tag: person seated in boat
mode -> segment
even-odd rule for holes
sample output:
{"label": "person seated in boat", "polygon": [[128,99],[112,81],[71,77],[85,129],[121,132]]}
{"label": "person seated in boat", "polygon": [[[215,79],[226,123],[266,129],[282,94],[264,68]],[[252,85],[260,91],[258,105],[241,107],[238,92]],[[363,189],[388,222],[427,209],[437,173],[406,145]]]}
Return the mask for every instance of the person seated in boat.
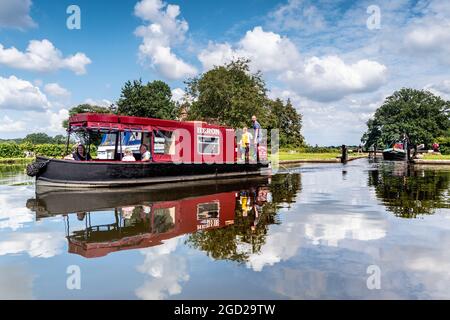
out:
{"label": "person seated in boat", "polygon": [[122,159],[122,161],[127,162],[134,162],[136,161],[135,157],[134,157],[132,152],[131,149],[126,149],[125,151],[125,155]]}
{"label": "person seated in boat", "polygon": [[151,154],[149,150],[148,152],[148,148],[147,145],[143,144],[142,144],[140,148],[141,157],[141,161],[146,162],[151,161]]}
{"label": "person seated in boat", "polygon": [[92,160],[91,156],[90,155],[86,150],[85,146],[83,144],[79,144],[76,149],[76,151],[69,155],[64,158],[66,160],[84,161],[88,161]]}

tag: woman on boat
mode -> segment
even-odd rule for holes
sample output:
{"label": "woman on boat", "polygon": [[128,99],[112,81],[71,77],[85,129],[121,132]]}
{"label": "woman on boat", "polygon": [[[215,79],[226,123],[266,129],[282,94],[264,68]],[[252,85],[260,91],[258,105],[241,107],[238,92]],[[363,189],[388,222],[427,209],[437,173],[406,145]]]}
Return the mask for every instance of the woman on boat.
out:
{"label": "woman on boat", "polygon": [[84,161],[88,161],[92,160],[91,156],[90,155],[86,150],[85,146],[83,144],[79,144],[77,147],[76,151],[69,155],[64,158],[66,160]]}
{"label": "woman on boat", "polygon": [[132,152],[131,149],[126,149],[125,151],[125,155],[122,159],[122,161],[127,162],[134,162],[136,161],[135,157],[134,157]]}

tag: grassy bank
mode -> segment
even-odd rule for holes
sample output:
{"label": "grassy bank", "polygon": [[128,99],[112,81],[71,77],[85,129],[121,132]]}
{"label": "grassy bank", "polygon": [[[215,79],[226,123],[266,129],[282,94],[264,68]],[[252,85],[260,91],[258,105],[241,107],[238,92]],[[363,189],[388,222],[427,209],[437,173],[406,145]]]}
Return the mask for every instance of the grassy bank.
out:
{"label": "grassy bank", "polygon": [[[298,152],[294,153],[286,151],[279,151],[279,161],[289,161],[304,160],[313,161],[318,160],[316,161],[334,160],[338,159],[341,155],[341,154],[337,152],[323,153],[312,153]],[[349,153],[349,159],[357,157],[365,156],[365,154]]]}
{"label": "grassy bank", "polygon": [[34,162],[34,158],[0,158],[0,165],[24,165],[32,162],[33,160]]}
{"label": "grassy bank", "polygon": [[425,160],[450,160],[450,155],[441,155],[429,154],[425,154],[423,158]]}

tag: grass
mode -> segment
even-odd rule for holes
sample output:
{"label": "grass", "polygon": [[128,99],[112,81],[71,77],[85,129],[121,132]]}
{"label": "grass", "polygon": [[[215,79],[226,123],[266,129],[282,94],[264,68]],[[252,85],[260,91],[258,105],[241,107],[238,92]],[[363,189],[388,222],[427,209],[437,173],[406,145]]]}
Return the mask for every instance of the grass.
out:
{"label": "grass", "polygon": [[425,154],[423,158],[423,159],[428,160],[450,160],[450,155],[445,155],[429,154]]}
{"label": "grass", "polygon": [[[292,153],[285,151],[280,151],[279,154],[279,160],[282,161],[308,160],[311,161],[317,160],[319,161],[330,160],[334,160],[339,159],[337,158],[341,156],[341,154],[336,152],[336,153],[331,152],[329,153],[302,153],[298,152],[296,153]],[[350,153],[348,158],[352,158],[360,156],[365,156],[365,154],[362,154]]]}
{"label": "grass", "polygon": [[26,164],[30,163],[34,161],[34,158],[0,158],[0,165],[7,165],[22,164]]}

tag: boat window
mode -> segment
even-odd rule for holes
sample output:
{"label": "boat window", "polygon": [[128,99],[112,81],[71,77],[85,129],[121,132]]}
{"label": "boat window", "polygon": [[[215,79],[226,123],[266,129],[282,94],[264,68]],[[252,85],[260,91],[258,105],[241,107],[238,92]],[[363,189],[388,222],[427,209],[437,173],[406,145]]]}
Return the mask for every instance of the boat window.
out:
{"label": "boat window", "polygon": [[197,152],[200,154],[214,155],[218,155],[220,153],[219,144],[219,137],[205,136],[198,136],[197,139]]}
{"label": "boat window", "polygon": [[175,155],[175,139],[174,135],[172,131],[154,130],[154,153],[157,154],[171,155]]}
{"label": "boat window", "polygon": [[100,146],[115,146],[116,138],[116,133],[112,133],[114,134],[104,134],[102,138],[102,140]]}
{"label": "boat window", "polygon": [[207,229],[213,227],[218,227],[220,223],[219,219],[220,213],[220,205],[219,201],[212,201],[214,202],[203,203],[197,204],[197,230],[202,230]]}
{"label": "boat window", "polygon": [[168,232],[169,231],[175,227],[175,215],[176,209],[175,207],[171,207],[169,208],[159,208],[154,211],[154,218],[153,222],[154,232],[159,234]]}

